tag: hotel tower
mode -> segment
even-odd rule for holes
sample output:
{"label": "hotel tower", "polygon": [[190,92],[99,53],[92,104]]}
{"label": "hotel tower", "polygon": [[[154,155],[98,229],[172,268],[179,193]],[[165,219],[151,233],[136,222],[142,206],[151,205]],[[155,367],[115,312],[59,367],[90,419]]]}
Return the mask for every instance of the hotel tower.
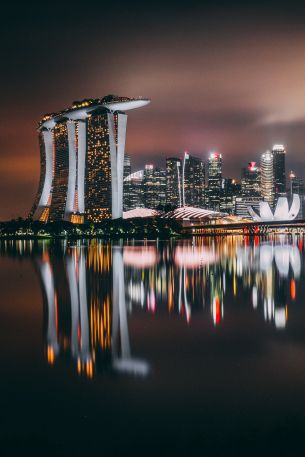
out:
{"label": "hotel tower", "polygon": [[133,99],[109,95],[101,99],[91,99],[73,103],[72,107],[57,113],[45,115],[38,127],[40,150],[41,175],[37,194],[30,215],[33,219],[48,222],[63,220],[74,222],[98,222],[106,218],[122,218],[123,204],[123,172],[127,117],[125,111],[142,107],[150,103],[150,100],[141,98]]}

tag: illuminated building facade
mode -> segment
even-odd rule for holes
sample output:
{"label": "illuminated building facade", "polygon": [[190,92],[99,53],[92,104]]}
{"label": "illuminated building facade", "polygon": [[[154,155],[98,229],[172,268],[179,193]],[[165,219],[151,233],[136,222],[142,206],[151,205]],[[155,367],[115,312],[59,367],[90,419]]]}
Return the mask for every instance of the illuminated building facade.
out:
{"label": "illuminated building facade", "polygon": [[124,211],[132,210],[138,208],[144,208],[144,191],[143,186],[144,174],[144,170],[140,170],[133,173],[128,176],[124,179],[124,192],[123,201]]}
{"label": "illuminated building facade", "polygon": [[74,103],[72,107],[57,113],[46,115],[39,125],[39,135],[41,162],[41,175],[37,195],[29,216],[42,221],[52,221],[65,220],[73,222],[93,221],[98,222],[106,218],[117,218],[122,217],[123,207],[123,188],[124,158],[127,118],[125,111],[146,106],[150,101],[146,99],[132,99],[110,95],[100,99],[92,99]]}
{"label": "illuminated building facade", "polygon": [[181,159],[177,158],[167,158],[166,161],[166,204],[174,208],[182,206],[182,191],[181,186],[182,172]]}
{"label": "illuminated building facade", "polygon": [[253,162],[249,162],[248,167],[242,168],[241,177],[241,197],[261,197],[261,183],[260,170],[256,163],[252,161]]}
{"label": "illuminated building facade", "polygon": [[160,168],[154,166],[150,164],[145,165],[144,173],[143,186],[144,204],[146,208],[154,209],[163,208],[166,203],[166,171]]}
{"label": "illuminated building facade", "polygon": [[261,194],[264,201],[268,203],[272,209],[274,205],[275,193],[275,187],[273,158],[273,154],[269,151],[265,151],[267,152],[261,155]]}
{"label": "illuminated building facade", "polygon": [[297,219],[302,220],[304,219],[305,215],[305,207],[304,199],[305,197],[304,182],[302,178],[296,176],[296,175],[292,170],[289,175],[289,183],[290,197],[292,198],[293,194],[295,194],[299,195],[300,200],[301,204],[300,205],[300,210]]}
{"label": "illuminated building facade", "polygon": [[184,155],[182,167],[182,202],[183,206],[189,206],[203,208],[205,204],[205,171],[204,162],[200,159],[196,157],[192,156],[187,152],[185,152]]}
{"label": "illuminated building facade", "polygon": [[286,196],[286,176],[285,165],[286,151],[284,145],[274,145],[272,149],[273,161],[274,175],[275,197],[282,196]]}
{"label": "illuminated building facade", "polygon": [[222,184],[222,155],[217,153],[211,153],[208,160],[208,186],[207,191],[208,199],[207,204],[210,210],[220,211],[220,199]]}
{"label": "illuminated building facade", "polygon": [[222,178],[222,186],[220,196],[220,211],[226,213],[231,214],[235,214],[236,198],[240,196],[241,188],[240,184],[237,183],[235,179],[229,178]]}
{"label": "illuminated building facade", "polygon": [[259,211],[259,206],[262,199],[261,194],[261,178],[260,169],[254,161],[249,162],[247,167],[242,168],[241,173],[241,191],[240,195],[236,198],[235,205],[235,214],[241,217],[248,218],[250,217],[249,210],[250,205],[254,210]]}

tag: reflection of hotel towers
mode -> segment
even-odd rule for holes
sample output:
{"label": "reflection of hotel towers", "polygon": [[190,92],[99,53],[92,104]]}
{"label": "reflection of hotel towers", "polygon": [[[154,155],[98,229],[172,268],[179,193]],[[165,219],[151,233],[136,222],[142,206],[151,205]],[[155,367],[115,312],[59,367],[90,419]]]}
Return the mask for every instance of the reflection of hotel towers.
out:
{"label": "reflection of hotel towers", "polygon": [[125,111],[148,105],[149,100],[143,99],[133,99],[109,95],[101,99],[93,99],[74,102],[73,106],[63,111],[45,116],[39,124],[39,135],[41,162],[41,175],[36,198],[29,216],[42,221],[53,221],[64,220],[75,222],[91,221],[96,222],[106,218],[117,218],[122,217],[123,205],[123,172],[127,117]]}
{"label": "reflection of hotel towers", "polygon": [[[39,263],[39,267],[47,310],[47,322],[46,337],[48,361],[52,364],[62,351],[70,348],[72,358],[76,363],[78,373],[83,373],[92,378],[95,369],[99,370],[111,365],[115,370],[145,375],[148,371],[148,366],[144,361],[131,359],[124,290],[124,273],[121,248],[113,248],[113,256],[110,246],[89,246],[87,257],[84,248],[73,248],[65,257],[65,263],[63,267],[66,271],[70,309],[63,316],[59,315],[67,306],[57,295],[61,292],[56,287],[59,278],[53,273],[52,260],[46,255]],[[58,264],[54,270],[58,271]],[[112,292],[112,284],[115,285]]]}

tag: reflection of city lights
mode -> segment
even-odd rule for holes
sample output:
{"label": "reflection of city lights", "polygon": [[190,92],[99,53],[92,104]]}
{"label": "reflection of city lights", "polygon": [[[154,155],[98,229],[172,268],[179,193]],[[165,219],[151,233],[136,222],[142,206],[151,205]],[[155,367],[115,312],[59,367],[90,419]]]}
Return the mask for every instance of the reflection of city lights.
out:
{"label": "reflection of city lights", "polygon": [[252,300],[253,308],[255,309],[257,308],[258,300],[258,296],[257,287],[255,286],[253,286],[252,291]]}
{"label": "reflection of city lights", "polygon": [[290,286],[290,291],[291,299],[294,300],[295,300],[296,296],[296,284],[294,279],[291,279]]}
{"label": "reflection of city lights", "polygon": [[132,246],[125,246],[123,253],[123,260],[124,264],[138,268],[147,268],[152,266],[156,264],[157,260],[157,252],[155,247],[149,246],[144,247]]}
{"label": "reflection of city lights", "polygon": [[47,359],[48,363],[52,365],[53,364],[55,360],[55,356],[54,349],[52,347],[48,345],[47,350]]}
{"label": "reflection of city lights", "polygon": [[286,308],[281,308],[275,310],[274,320],[275,326],[278,329],[284,329],[286,326]]}
{"label": "reflection of city lights", "polygon": [[203,247],[189,246],[178,246],[175,251],[174,261],[177,266],[188,268],[194,268],[199,266],[208,265],[216,262],[217,258],[216,254],[211,250],[207,248]]}
{"label": "reflection of city lights", "polygon": [[222,315],[222,309],[221,302],[219,296],[217,296],[213,298],[213,319],[214,325],[218,325],[221,321]]}

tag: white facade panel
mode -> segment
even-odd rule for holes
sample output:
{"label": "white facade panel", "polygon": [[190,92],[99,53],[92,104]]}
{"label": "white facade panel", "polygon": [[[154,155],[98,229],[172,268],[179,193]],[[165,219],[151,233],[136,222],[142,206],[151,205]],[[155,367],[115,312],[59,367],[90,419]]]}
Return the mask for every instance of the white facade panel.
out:
{"label": "white facade panel", "polygon": [[73,212],[75,194],[76,176],[76,142],[75,123],[72,121],[67,121],[68,140],[69,152],[69,167],[68,186],[66,203],[65,212],[65,219],[69,220],[72,212]]}
{"label": "white facade panel", "polygon": [[41,212],[48,203],[51,192],[52,187],[53,173],[53,134],[51,130],[47,130],[42,132],[44,142],[45,150],[45,178],[43,188],[39,202],[36,210],[34,216],[34,218],[40,215]]}
{"label": "white facade panel", "polygon": [[86,152],[86,121],[78,121],[78,158],[77,181],[78,203],[78,211],[83,214],[85,211],[85,174]]}

